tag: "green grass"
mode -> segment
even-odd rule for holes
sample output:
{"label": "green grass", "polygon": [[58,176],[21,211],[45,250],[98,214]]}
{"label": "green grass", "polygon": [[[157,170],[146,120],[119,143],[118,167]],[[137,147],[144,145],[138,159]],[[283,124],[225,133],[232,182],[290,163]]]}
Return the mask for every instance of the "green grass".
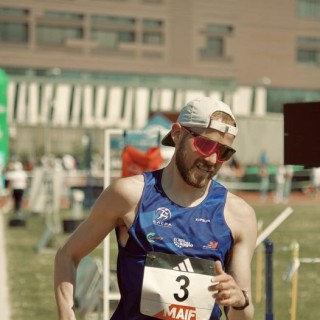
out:
{"label": "green grass", "polygon": [[[10,293],[12,320],[45,320],[57,319],[53,288],[53,259],[58,244],[63,242],[68,235],[64,234],[59,235],[53,242],[52,247],[36,254],[35,249],[44,230],[44,223],[43,218],[37,215],[30,215],[27,219],[27,226],[23,228],[12,228],[6,227],[5,233],[6,239]],[[283,274],[292,261],[292,253],[289,249],[293,241],[298,241],[300,248],[300,257],[320,257],[319,243],[320,239],[320,207],[311,206],[293,206],[294,212],[270,237],[274,245],[274,311],[275,319],[282,320],[291,318],[289,312],[291,300],[290,296],[292,283],[282,280]],[[319,314],[320,280],[320,264],[301,264],[299,271],[299,287],[297,311],[297,319],[310,320]],[[264,228],[286,207],[278,205],[270,206],[256,206],[257,219],[263,221]],[[262,299],[260,303],[255,302],[255,319],[260,320],[265,319],[265,311],[264,272],[260,274],[263,280],[262,291]],[[253,297],[255,301],[256,289],[256,261],[257,255],[254,255],[252,275],[253,281]],[[103,251],[99,247],[94,254],[101,255]],[[113,253],[111,261],[114,267],[115,257]],[[6,214],[6,220],[10,219],[10,214]],[[264,245],[260,247],[264,252]],[[116,248],[113,242],[111,247]]]}
{"label": "green grass", "polygon": [[[292,283],[282,280],[284,274],[288,267],[292,262],[292,250],[290,250],[293,241],[297,241],[300,247],[299,254],[300,258],[308,257],[320,257],[320,252],[318,244],[320,240],[320,235],[319,231],[320,225],[320,208],[316,206],[293,206],[294,212],[277,230],[269,236],[274,245],[274,288],[273,292],[274,298],[274,312],[276,319],[290,319],[290,314]],[[298,290],[297,319],[310,320],[319,313],[320,279],[317,275],[320,275],[320,264],[309,264],[301,263],[298,273],[299,283]],[[257,217],[263,221],[265,228],[285,207],[283,206],[256,207]],[[255,304],[256,312],[255,319],[264,319],[265,305],[265,301]],[[253,261],[253,277],[254,283],[253,287],[254,295],[256,286],[255,280],[256,274],[256,254]],[[263,299],[266,295],[263,291]]]}
{"label": "green grass", "polygon": [[6,228],[6,240],[9,283],[9,294],[10,298],[12,319],[17,320],[56,319],[54,312],[54,302],[52,277],[53,259],[53,252],[48,251],[48,253],[40,254],[35,254],[35,247],[44,227],[42,219],[35,216],[28,217],[27,228],[22,227]]}

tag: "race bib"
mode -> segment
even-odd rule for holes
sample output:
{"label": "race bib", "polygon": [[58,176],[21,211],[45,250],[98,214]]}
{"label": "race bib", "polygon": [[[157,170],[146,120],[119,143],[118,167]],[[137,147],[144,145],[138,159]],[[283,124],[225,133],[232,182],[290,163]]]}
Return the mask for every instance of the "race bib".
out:
{"label": "race bib", "polygon": [[209,320],[216,299],[212,298],[213,292],[208,290],[208,286],[212,285],[211,280],[214,275],[214,261],[197,258],[154,252],[148,252],[144,272],[140,311],[142,314],[154,317],[159,319],[174,320]]}

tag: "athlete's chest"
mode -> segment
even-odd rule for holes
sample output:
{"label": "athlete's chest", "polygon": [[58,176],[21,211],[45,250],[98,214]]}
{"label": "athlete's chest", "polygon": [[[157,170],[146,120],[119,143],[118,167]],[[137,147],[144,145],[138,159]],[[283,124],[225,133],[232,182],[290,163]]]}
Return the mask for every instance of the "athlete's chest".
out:
{"label": "athlete's chest", "polygon": [[135,226],[136,234],[139,238],[144,240],[156,251],[160,251],[171,252],[180,255],[186,255],[204,257],[215,255],[213,251],[219,251],[221,247],[224,247],[227,242],[230,242],[230,233],[224,222],[220,208],[210,208],[206,207],[190,208],[185,208],[170,206],[164,206],[162,207],[149,208],[147,210],[139,212]]}

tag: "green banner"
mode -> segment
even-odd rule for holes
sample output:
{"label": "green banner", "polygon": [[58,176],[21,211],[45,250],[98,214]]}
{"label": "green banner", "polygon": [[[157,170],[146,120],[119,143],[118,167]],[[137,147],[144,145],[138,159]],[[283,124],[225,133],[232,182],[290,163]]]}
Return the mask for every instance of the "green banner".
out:
{"label": "green banner", "polygon": [[8,79],[7,74],[3,71],[5,70],[0,69],[0,168],[1,170],[6,163],[8,159],[8,135],[7,114],[7,93]]}

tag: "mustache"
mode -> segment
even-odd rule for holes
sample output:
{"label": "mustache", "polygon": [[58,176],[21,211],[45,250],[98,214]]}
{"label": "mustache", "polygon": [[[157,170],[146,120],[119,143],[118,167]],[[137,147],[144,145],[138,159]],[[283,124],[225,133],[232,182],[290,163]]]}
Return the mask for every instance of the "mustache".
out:
{"label": "mustache", "polygon": [[200,167],[200,168],[209,172],[214,172],[216,169],[215,165],[209,165],[206,163],[200,160],[201,161],[197,161],[195,164],[195,166]]}

